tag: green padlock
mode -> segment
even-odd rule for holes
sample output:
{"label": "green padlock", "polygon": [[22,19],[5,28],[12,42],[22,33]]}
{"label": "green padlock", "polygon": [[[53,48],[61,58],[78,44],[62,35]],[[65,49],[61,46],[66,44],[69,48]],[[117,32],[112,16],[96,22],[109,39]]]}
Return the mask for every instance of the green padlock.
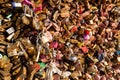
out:
{"label": "green padlock", "polygon": [[41,69],[45,67],[47,65],[45,63],[41,62],[37,63],[39,64]]}

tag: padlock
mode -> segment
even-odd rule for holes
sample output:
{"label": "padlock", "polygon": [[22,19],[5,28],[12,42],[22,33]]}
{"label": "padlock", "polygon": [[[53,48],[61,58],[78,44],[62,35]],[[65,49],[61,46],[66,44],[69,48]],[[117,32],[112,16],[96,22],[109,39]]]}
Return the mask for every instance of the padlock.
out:
{"label": "padlock", "polygon": [[88,35],[84,35],[84,40],[89,40],[90,38],[90,36]]}
{"label": "padlock", "polygon": [[33,5],[31,4],[33,3],[28,0],[23,0],[23,2],[22,3],[26,5]]}
{"label": "padlock", "polygon": [[6,39],[9,41],[11,41],[15,33],[13,33],[9,35]]}
{"label": "padlock", "polygon": [[118,62],[120,62],[120,57],[117,57]]}
{"label": "padlock", "polygon": [[[24,15],[28,17],[33,17],[33,10],[27,5],[25,5],[24,8]],[[35,13],[35,15],[36,15],[36,14]]]}
{"label": "padlock", "polygon": [[14,32],[15,32],[14,28],[12,27],[9,28],[5,31],[9,34],[13,33]]}
{"label": "padlock", "polygon": [[13,15],[11,14],[13,13],[10,14],[5,18],[10,19]]}
{"label": "padlock", "polygon": [[2,24],[2,19],[0,19],[0,27]]}
{"label": "padlock", "polygon": [[14,8],[21,8],[22,6],[22,4],[20,3],[12,2],[13,9]]}
{"label": "padlock", "polygon": [[73,71],[75,70],[75,66],[70,65],[69,68],[72,72]]}
{"label": "padlock", "polygon": [[0,59],[4,58],[3,57],[2,53],[1,55],[0,53]]}
{"label": "padlock", "polygon": [[10,27],[11,27],[12,23],[13,22],[8,21],[2,25],[4,29]]}
{"label": "padlock", "polygon": [[31,24],[30,23],[30,21],[27,16],[23,16],[22,19],[23,23],[27,25]]}
{"label": "padlock", "polygon": [[72,56],[68,59],[72,61],[77,61],[77,57],[76,56]]}

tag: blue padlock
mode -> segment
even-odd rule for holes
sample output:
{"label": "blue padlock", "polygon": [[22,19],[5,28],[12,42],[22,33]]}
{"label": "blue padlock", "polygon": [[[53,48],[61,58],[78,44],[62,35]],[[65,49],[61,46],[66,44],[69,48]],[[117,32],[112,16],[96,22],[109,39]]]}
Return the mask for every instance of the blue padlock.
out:
{"label": "blue padlock", "polygon": [[120,51],[117,51],[117,54],[120,55]]}
{"label": "blue padlock", "polygon": [[98,60],[101,61],[105,58],[104,57],[103,53],[99,54],[98,55]]}

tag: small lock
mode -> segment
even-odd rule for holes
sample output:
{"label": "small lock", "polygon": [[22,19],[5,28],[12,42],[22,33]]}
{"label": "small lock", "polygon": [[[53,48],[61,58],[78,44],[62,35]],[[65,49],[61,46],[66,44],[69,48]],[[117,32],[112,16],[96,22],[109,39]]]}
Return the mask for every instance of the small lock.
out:
{"label": "small lock", "polygon": [[28,12],[29,13],[24,14],[28,17],[32,17],[33,16],[33,12],[31,8]]}
{"label": "small lock", "polygon": [[56,53],[58,52],[54,50],[53,52],[53,56],[56,57],[58,55]]}
{"label": "small lock", "polygon": [[73,66],[69,66],[69,69],[72,71],[76,70],[75,69],[75,67]]}
{"label": "small lock", "polygon": [[66,42],[66,45],[69,46],[70,46],[71,43],[70,42]]}
{"label": "small lock", "polygon": [[120,57],[117,57],[117,59],[120,63]]}
{"label": "small lock", "polygon": [[32,5],[32,3],[28,0],[23,0],[23,2],[22,3],[26,5]]}
{"label": "small lock", "polygon": [[47,43],[49,40],[46,36],[42,36],[42,38],[41,38],[43,43]]}
{"label": "small lock", "polygon": [[84,40],[89,40],[90,38],[90,36],[88,35],[84,35]]}
{"label": "small lock", "polygon": [[73,56],[72,55],[69,59],[72,61],[76,61],[77,59],[77,57]]}
{"label": "small lock", "polygon": [[120,44],[118,44],[118,48],[120,49]]}
{"label": "small lock", "polygon": [[64,78],[69,77],[72,73],[68,71],[64,72],[62,74],[63,79]]}
{"label": "small lock", "polygon": [[12,13],[10,14],[5,18],[10,19],[12,17]]}
{"label": "small lock", "polygon": [[2,19],[0,19],[0,27],[2,24]]}
{"label": "small lock", "polygon": [[33,11],[29,6],[25,5],[24,8],[24,15],[28,17],[33,17]]}
{"label": "small lock", "polygon": [[93,24],[93,20],[90,20],[90,24]]}
{"label": "small lock", "polygon": [[18,8],[22,7],[22,4],[20,3],[12,2],[13,9],[14,8]]}
{"label": "small lock", "polygon": [[0,55],[0,59],[4,58],[3,57],[1,53]]}
{"label": "small lock", "polygon": [[13,29],[15,28],[11,27],[5,31],[9,34],[10,34],[16,31]]}
{"label": "small lock", "polygon": [[85,20],[81,20],[80,23],[83,24],[85,23]]}
{"label": "small lock", "polygon": [[34,54],[34,50],[35,51],[34,47],[30,47],[27,49],[29,54]]}
{"label": "small lock", "polygon": [[13,33],[7,37],[8,42],[9,41],[14,37],[14,33]]}
{"label": "small lock", "polygon": [[117,51],[117,54],[120,55],[120,51]]}

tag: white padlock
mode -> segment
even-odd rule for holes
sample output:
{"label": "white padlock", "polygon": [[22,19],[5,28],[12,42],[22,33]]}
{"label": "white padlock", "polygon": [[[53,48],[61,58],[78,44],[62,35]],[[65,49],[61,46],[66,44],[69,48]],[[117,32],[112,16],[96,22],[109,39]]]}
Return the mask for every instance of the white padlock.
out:
{"label": "white padlock", "polygon": [[22,7],[22,4],[20,3],[12,2],[12,6],[16,8],[17,7]]}
{"label": "white padlock", "polygon": [[9,34],[10,34],[16,31],[13,29],[15,28],[11,27],[5,31]]}

